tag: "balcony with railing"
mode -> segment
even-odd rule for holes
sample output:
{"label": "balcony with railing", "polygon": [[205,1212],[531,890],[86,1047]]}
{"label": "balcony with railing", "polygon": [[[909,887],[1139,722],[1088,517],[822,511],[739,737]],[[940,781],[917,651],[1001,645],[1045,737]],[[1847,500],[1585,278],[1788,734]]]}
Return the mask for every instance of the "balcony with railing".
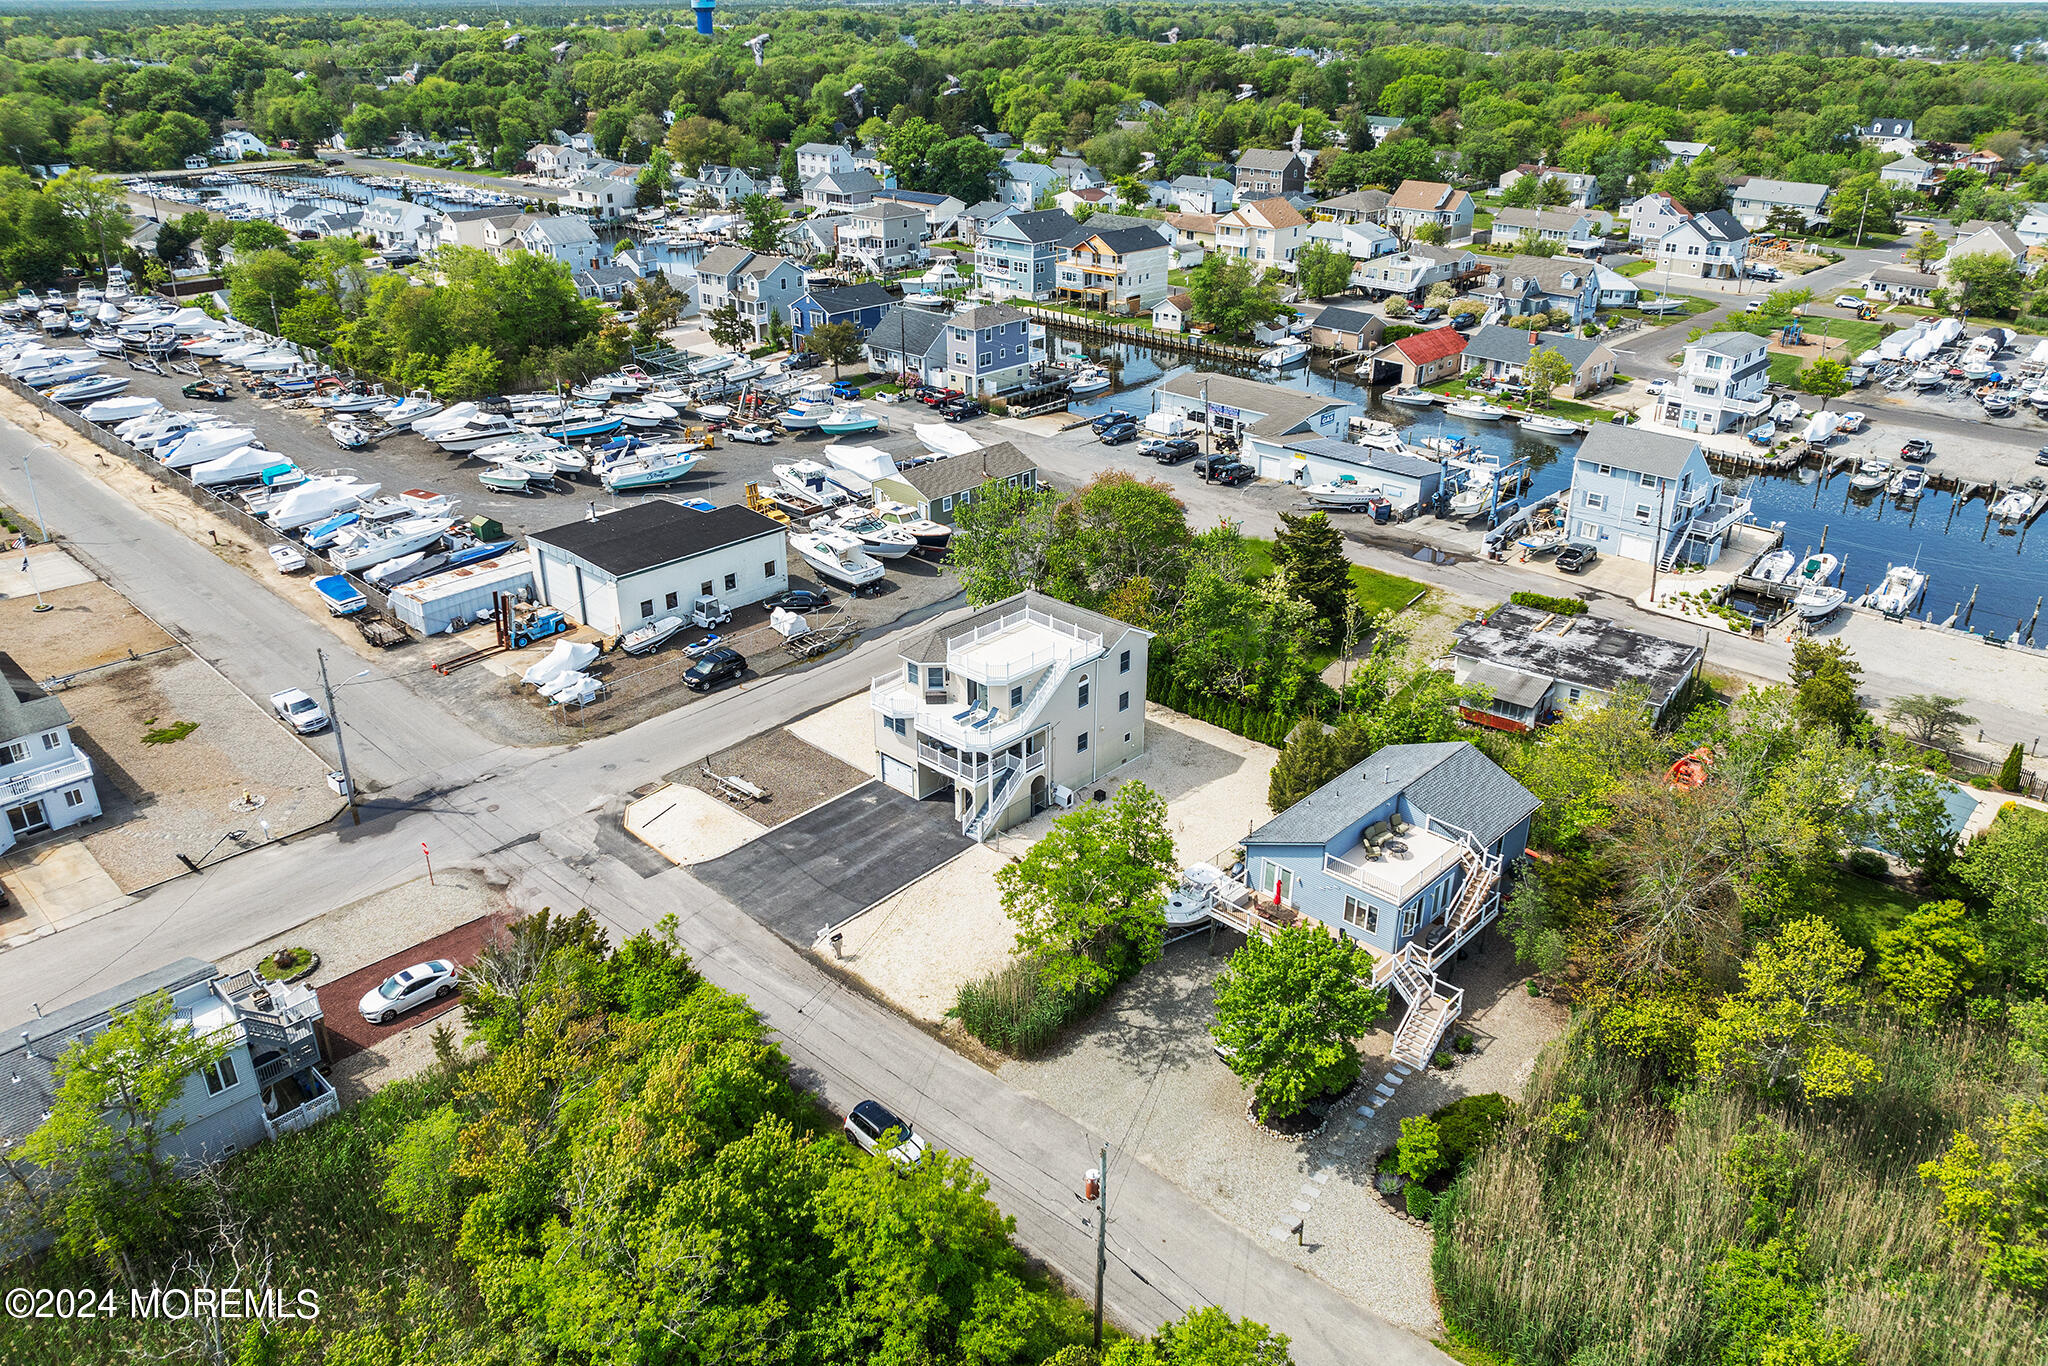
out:
{"label": "balcony with railing", "polygon": [[1712,541],[1749,517],[1753,506],[1751,500],[1745,497],[1718,496],[1684,525],[1684,536],[1690,540],[1702,542]]}
{"label": "balcony with railing", "polygon": [[30,799],[92,777],[93,771],[90,759],[82,753],[74,753],[72,757],[56,763],[0,777],[0,800],[14,801]]}
{"label": "balcony with railing", "polygon": [[1070,662],[1103,650],[1102,636],[1033,608],[1019,608],[996,620],[985,622],[947,641],[947,667],[950,672],[991,687],[1005,686],[1044,669],[1063,657]]}
{"label": "balcony with railing", "polygon": [[1324,852],[1324,873],[1368,894],[1393,909],[1398,909],[1458,863],[1463,844],[1418,826],[1391,841],[1402,848],[1393,849],[1384,844],[1376,857],[1359,847],[1352,850],[1352,858]]}
{"label": "balcony with railing", "polygon": [[309,1068],[296,1077],[279,1084],[272,1095],[284,1093],[299,1103],[272,1116],[266,1111],[264,1122],[269,1135],[273,1140],[283,1134],[307,1128],[321,1120],[340,1113],[339,1095],[329,1081],[316,1070]]}

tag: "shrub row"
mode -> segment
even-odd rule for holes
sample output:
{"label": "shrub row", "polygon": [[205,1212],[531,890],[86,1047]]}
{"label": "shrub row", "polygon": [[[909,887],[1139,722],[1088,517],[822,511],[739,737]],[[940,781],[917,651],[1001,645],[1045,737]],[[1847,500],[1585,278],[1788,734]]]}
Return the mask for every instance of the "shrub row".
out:
{"label": "shrub row", "polygon": [[1148,681],[1148,700],[1251,740],[1277,747],[1282,745],[1301,716],[1297,712],[1267,709],[1228,701],[1190,690],[1177,680],[1154,674]]}
{"label": "shrub row", "polygon": [[1516,604],[1565,616],[1575,616],[1588,611],[1586,602],[1577,598],[1556,596],[1528,591],[1516,591],[1511,596],[1511,601]]}

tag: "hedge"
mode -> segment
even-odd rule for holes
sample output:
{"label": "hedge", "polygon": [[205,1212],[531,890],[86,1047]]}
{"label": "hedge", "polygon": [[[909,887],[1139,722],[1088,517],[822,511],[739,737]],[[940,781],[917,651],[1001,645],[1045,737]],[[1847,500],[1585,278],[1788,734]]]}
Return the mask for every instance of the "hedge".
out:
{"label": "hedge", "polygon": [[1151,674],[1148,681],[1147,699],[1181,713],[1227,730],[1242,737],[1279,748],[1304,713],[1293,710],[1268,710],[1189,690],[1185,685],[1160,670]]}
{"label": "hedge", "polygon": [[1561,597],[1527,591],[1516,591],[1511,596],[1511,601],[1516,604],[1565,616],[1576,616],[1584,613],[1588,610],[1586,602],[1577,598]]}

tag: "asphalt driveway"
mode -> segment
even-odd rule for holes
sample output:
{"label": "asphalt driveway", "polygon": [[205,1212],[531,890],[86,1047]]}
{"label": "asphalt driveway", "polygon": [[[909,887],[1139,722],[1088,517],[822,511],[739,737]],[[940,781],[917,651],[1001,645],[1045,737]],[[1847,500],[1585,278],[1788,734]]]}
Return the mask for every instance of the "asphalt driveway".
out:
{"label": "asphalt driveway", "polygon": [[768,831],[735,851],[693,867],[690,872],[794,945],[808,949],[825,928],[841,922],[957,856],[974,843],[960,834],[949,799],[939,798],[920,802],[877,781],[870,781],[844,795]]}

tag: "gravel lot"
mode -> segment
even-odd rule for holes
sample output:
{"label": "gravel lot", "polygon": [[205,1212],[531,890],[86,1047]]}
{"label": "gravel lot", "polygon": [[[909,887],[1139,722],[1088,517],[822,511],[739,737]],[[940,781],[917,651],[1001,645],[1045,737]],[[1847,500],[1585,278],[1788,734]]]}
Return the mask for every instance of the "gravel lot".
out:
{"label": "gravel lot", "polygon": [[[1048,831],[1059,813],[1049,812],[974,847],[842,926],[844,965],[913,1017],[936,1023],[954,1003],[960,984],[999,968],[1009,958],[1015,931],[1000,905],[994,874]],[[1165,797],[1178,856],[1184,863],[1209,859],[1236,840],[1247,813],[1264,813],[1267,782],[1275,751],[1212,726],[1147,705],[1147,753],[1101,783],[1089,785],[1112,791],[1126,782],[1142,781]]]}
{"label": "gravel lot", "polygon": [[[1314,1140],[1275,1138],[1246,1121],[1246,1091],[1210,1049],[1214,980],[1239,938],[1219,935],[1212,958],[1205,936],[1184,942],[1119,990],[1086,1028],[1047,1058],[1003,1063],[1002,1079],[1112,1139],[1111,1200],[1114,1205],[1116,1167],[1134,1157],[1175,1182],[1238,1226],[1263,1237],[1301,1217],[1305,1246],[1271,1237],[1272,1248],[1368,1308],[1423,1334],[1441,1333],[1429,1276],[1429,1235],[1389,1215],[1368,1186],[1377,1155],[1397,1139],[1400,1117],[1428,1112],[1462,1095],[1497,1091],[1516,1097],[1531,1074],[1537,1050],[1563,1028],[1563,1014],[1547,1000],[1528,998],[1506,943],[1489,929],[1476,953],[1450,975],[1467,990],[1467,1015],[1459,1024],[1476,1038],[1475,1051],[1447,1071],[1410,1077],[1372,1119],[1340,1115]],[[1368,1082],[1389,1071],[1386,1055],[1399,1014],[1398,1000],[1381,1027],[1360,1043]]]}
{"label": "gravel lot", "polygon": [[764,828],[782,823],[867,781],[870,775],[845,763],[779,727],[713,755],[704,764],[676,770],[669,779],[719,798],[718,785],[704,773],[705,767],[722,776],[740,778],[768,792],[767,800],[733,806]]}

